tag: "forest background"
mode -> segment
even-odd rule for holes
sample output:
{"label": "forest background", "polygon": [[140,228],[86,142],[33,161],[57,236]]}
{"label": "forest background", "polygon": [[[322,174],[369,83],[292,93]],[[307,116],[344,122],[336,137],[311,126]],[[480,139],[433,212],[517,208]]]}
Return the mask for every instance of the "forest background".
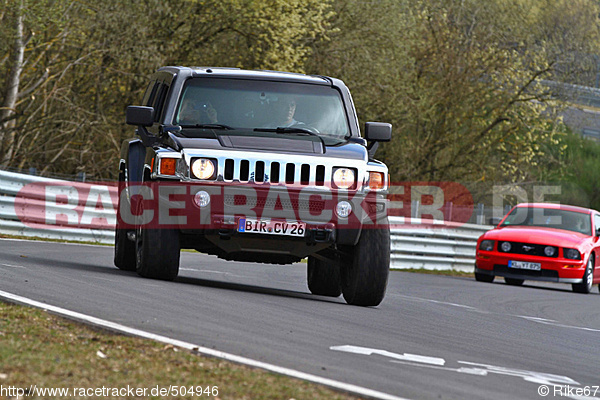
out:
{"label": "forest background", "polygon": [[133,128],[124,124],[126,106],[139,103],[149,75],[163,65],[219,66],[290,71],[334,76],[343,79],[352,91],[360,121],[383,121],[393,123],[393,142],[381,146],[376,156],[388,164],[393,181],[460,182],[469,188],[478,202],[489,202],[494,185],[511,185],[529,190],[542,184],[559,185],[561,191],[551,200],[600,208],[600,145],[573,132],[561,121],[562,110],[575,106],[563,96],[557,96],[554,83],[597,87],[600,76],[600,0],[117,0],[0,0],[0,169],[33,170],[42,175],[73,175],[85,173],[88,180],[115,180],[120,142],[133,134]]}

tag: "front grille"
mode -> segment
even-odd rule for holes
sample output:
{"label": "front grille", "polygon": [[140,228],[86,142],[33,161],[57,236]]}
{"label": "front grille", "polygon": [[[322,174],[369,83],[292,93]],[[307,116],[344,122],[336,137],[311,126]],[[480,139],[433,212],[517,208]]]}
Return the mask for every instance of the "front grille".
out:
{"label": "front grille", "polygon": [[244,160],[226,159],[224,163],[223,177],[225,181],[233,181],[276,184],[295,185],[306,185],[324,186],[326,178],[326,169],[324,165],[314,165],[299,163],[292,163],[256,161]]}
{"label": "front grille", "polygon": [[558,248],[554,246],[554,254],[551,256],[547,256],[545,253],[545,248],[549,246],[546,245],[536,244],[516,242],[509,242],[511,247],[509,251],[506,252],[502,250],[502,244],[506,242],[500,241],[498,244],[498,251],[503,253],[514,254],[519,254],[537,256],[553,258],[558,258]]}
{"label": "front grille", "polygon": [[[293,199],[288,199],[279,197],[274,199],[262,197],[257,199],[255,207],[262,209],[266,208],[266,209],[290,211],[308,211],[314,215],[320,214],[325,208],[325,201],[321,200]],[[224,197],[224,203],[229,206],[242,206],[246,205],[246,196],[240,195],[234,195],[226,194]]]}

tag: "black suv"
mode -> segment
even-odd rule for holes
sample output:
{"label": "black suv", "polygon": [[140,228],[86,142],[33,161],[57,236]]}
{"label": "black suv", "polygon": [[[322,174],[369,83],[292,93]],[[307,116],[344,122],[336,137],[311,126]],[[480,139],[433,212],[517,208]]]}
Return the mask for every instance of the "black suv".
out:
{"label": "black suv", "polygon": [[367,122],[362,139],[350,92],[342,81],[328,77],[268,71],[252,71],[224,68],[162,67],[152,76],[140,106],[128,106],[126,123],[137,126],[137,137],[125,140],[122,145],[119,169],[120,187],[115,249],[115,265],[122,270],[135,270],[143,277],[171,280],[178,275],[180,250],[187,247],[228,260],[288,264],[307,258],[307,285],[313,294],[338,297],[341,293],[350,305],[376,306],[384,299],[389,271],[390,239],[387,210],[388,171],[386,165],[373,158],[378,143],[391,139],[391,124]]}

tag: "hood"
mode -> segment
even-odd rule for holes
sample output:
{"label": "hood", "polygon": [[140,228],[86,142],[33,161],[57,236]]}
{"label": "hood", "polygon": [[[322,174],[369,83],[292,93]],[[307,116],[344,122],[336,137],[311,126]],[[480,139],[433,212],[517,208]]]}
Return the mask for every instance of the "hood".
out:
{"label": "hood", "polygon": [[260,151],[280,153],[303,154],[314,156],[322,155],[323,157],[359,160],[368,161],[368,156],[366,147],[358,143],[348,142],[337,142],[330,145],[327,141],[323,142],[317,137],[313,136],[297,136],[289,135],[279,137],[256,135],[258,136],[247,136],[220,134],[216,137],[210,138],[191,138],[171,136],[177,143],[181,149],[219,149],[228,150],[230,149]]}
{"label": "hood", "polygon": [[552,245],[559,247],[577,247],[583,242],[591,237],[587,235],[571,231],[559,229],[542,227],[531,227],[508,226],[490,230],[484,235],[484,239],[500,241],[509,241],[526,243]]}

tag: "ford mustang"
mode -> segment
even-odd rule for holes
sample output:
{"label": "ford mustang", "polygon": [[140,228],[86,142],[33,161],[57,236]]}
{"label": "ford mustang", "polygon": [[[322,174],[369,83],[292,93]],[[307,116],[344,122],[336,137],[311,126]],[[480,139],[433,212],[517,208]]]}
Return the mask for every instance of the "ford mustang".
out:
{"label": "ford mustang", "polygon": [[580,293],[589,293],[593,285],[600,283],[600,217],[599,211],[579,207],[545,203],[518,204],[505,216],[496,228],[485,233],[478,239],[476,253],[475,276],[477,281],[492,282],[496,276],[502,276],[508,285],[522,285],[525,280],[571,283],[573,291]]}

